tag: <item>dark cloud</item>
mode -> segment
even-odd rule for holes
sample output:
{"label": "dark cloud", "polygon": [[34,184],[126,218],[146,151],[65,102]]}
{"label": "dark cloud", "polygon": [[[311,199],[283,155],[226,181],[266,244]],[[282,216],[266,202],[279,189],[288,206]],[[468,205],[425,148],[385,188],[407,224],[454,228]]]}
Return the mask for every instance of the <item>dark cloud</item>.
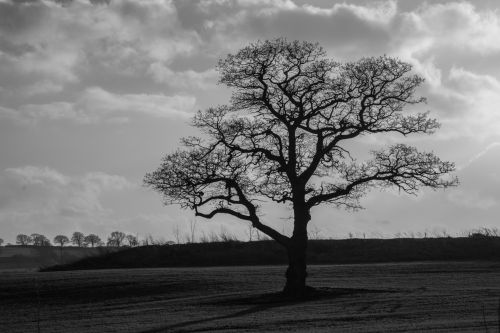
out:
{"label": "dark cloud", "polygon": [[375,54],[388,53],[388,43],[391,37],[389,32],[383,24],[379,24],[361,19],[352,9],[342,7],[328,14],[316,15],[301,9],[280,11],[273,15],[266,15],[251,17],[247,17],[246,22],[249,30],[241,29],[257,36],[262,36],[266,38],[271,38],[277,36],[284,36],[290,39],[317,41],[335,53],[354,54],[362,54],[366,53]]}

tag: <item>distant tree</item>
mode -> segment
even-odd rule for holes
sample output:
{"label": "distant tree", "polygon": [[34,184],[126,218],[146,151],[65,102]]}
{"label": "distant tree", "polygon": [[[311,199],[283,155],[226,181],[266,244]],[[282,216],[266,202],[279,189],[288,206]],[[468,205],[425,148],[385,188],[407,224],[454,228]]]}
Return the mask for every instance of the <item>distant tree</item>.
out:
{"label": "distant tree", "polygon": [[195,219],[191,219],[189,223],[189,230],[190,232],[187,237],[187,242],[190,243],[194,243],[196,240],[196,232],[197,220]]}
{"label": "distant tree", "polygon": [[58,244],[59,245],[60,253],[60,264],[63,264],[63,248],[65,244],[69,243],[69,239],[67,236],[63,235],[58,235],[54,237],[54,244]]}
{"label": "distant tree", "polygon": [[16,244],[21,245],[28,245],[32,243],[32,240],[30,236],[23,234],[18,234],[16,237]]}
{"label": "distant tree", "polygon": [[128,243],[129,246],[133,247],[138,245],[139,243],[138,238],[135,236],[131,234],[127,234],[129,235],[126,235],[126,239]]}
{"label": "distant tree", "polygon": [[118,231],[113,231],[108,238],[107,242],[107,246],[112,246],[119,247],[123,245],[123,242],[126,236],[125,233]]}
{"label": "distant tree", "polygon": [[71,240],[73,244],[79,247],[85,246],[84,245],[84,241],[85,237],[83,233],[79,232],[74,232],[72,235]]}
{"label": "distant tree", "polygon": [[66,244],[69,243],[69,240],[67,236],[63,235],[57,235],[58,236],[55,236],[53,241],[55,245],[56,244],[57,244],[61,247],[62,247]]}
{"label": "distant tree", "polygon": [[51,246],[50,240],[45,236],[41,234],[35,233],[34,233],[30,235],[30,237],[32,240],[33,245],[38,246]]}
{"label": "distant tree", "polygon": [[175,224],[173,227],[173,233],[176,240],[177,244],[180,244],[181,232],[178,224]]}
{"label": "distant tree", "polygon": [[[367,135],[398,134],[405,136],[413,134],[431,134],[440,124],[425,113],[403,112],[405,108],[424,102],[424,98],[415,96],[415,92],[425,79],[411,72],[411,64],[386,56],[364,58],[358,61],[342,63],[326,58],[326,52],[316,43],[291,41],[279,39],[254,43],[219,61],[220,82],[233,89],[230,103],[198,112],[192,123],[203,133],[203,137],[186,137],[182,142],[185,148],[165,156],[159,168],[145,176],[145,183],[163,194],[166,204],[177,204],[195,211],[195,215],[208,218],[221,214],[227,214],[250,223],[258,230],[272,238],[286,249],[289,262],[284,293],[300,297],[306,293],[306,254],[308,239],[307,227],[314,207],[324,204],[351,209],[360,209],[359,199],[370,189],[392,187],[415,195],[421,187],[444,188],[457,184],[457,178],[446,176],[455,169],[454,163],[442,161],[431,152],[419,152],[416,148],[403,144],[396,144],[384,149],[371,151],[372,158],[365,161],[356,160],[352,147],[355,140]],[[292,213],[293,231],[291,236],[285,235],[266,223],[259,203],[263,200],[287,205]]]}
{"label": "distant tree", "polygon": [[4,240],[0,238],[0,245],[1,247],[4,242]]}
{"label": "distant tree", "polygon": [[90,234],[84,237],[84,243],[91,246],[92,247],[98,246],[101,242],[101,240],[99,236],[95,234]]}
{"label": "distant tree", "polygon": [[146,235],[145,237],[141,242],[142,245],[145,246],[153,245],[154,243],[154,239],[152,235],[150,234]]}

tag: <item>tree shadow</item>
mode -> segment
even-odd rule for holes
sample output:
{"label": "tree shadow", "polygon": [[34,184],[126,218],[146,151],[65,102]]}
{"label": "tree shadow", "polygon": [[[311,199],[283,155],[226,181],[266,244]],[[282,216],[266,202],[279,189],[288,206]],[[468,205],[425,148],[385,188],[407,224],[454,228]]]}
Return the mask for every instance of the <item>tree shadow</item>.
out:
{"label": "tree shadow", "polygon": [[287,296],[280,292],[267,293],[252,295],[245,297],[240,296],[222,300],[200,303],[201,305],[224,306],[232,306],[251,305],[250,307],[230,314],[215,316],[207,318],[187,321],[141,331],[141,333],[156,333],[168,331],[178,328],[221,320],[242,317],[251,314],[265,311],[273,308],[284,307],[302,303],[320,300],[331,299],[357,294],[372,293],[381,293],[392,292],[388,290],[381,290],[350,288],[332,288],[325,287],[321,288],[311,288],[305,296],[299,299],[293,297]]}

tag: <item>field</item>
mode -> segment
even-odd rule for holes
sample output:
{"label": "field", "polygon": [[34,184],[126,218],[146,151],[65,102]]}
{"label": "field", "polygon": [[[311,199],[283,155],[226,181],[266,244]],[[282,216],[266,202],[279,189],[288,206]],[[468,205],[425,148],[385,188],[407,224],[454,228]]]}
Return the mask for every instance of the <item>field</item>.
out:
{"label": "field", "polygon": [[53,265],[64,263],[71,263],[84,258],[89,257],[97,256],[120,251],[122,248],[110,247],[105,247],[87,248],[68,246],[62,250],[58,247],[54,246],[6,246],[0,248],[0,271],[8,269],[16,270],[25,269],[23,270],[37,269],[40,267],[47,267]]}
{"label": "field", "polygon": [[397,332],[420,331],[445,332],[499,332],[500,262],[421,262],[415,263],[336,265],[310,266],[309,271],[309,283],[318,288],[317,296],[302,302],[284,301],[275,294],[282,287],[284,266],[277,266],[134,269],[52,272],[45,273],[5,271],[0,273],[0,332],[38,332],[72,332],[203,332],[207,331],[228,332]]}

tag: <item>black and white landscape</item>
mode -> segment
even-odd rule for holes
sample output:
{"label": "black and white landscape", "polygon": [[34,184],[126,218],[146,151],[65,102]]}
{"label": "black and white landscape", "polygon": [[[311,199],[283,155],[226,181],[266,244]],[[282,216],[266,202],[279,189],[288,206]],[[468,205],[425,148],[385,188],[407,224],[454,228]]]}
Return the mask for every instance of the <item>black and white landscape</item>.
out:
{"label": "black and white landscape", "polygon": [[23,1],[0,0],[0,332],[154,332],[242,331],[386,332],[391,331],[500,332],[500,155],[500,7],[493,1],[327,1],[285,0],[195,1],[57,0]]}

